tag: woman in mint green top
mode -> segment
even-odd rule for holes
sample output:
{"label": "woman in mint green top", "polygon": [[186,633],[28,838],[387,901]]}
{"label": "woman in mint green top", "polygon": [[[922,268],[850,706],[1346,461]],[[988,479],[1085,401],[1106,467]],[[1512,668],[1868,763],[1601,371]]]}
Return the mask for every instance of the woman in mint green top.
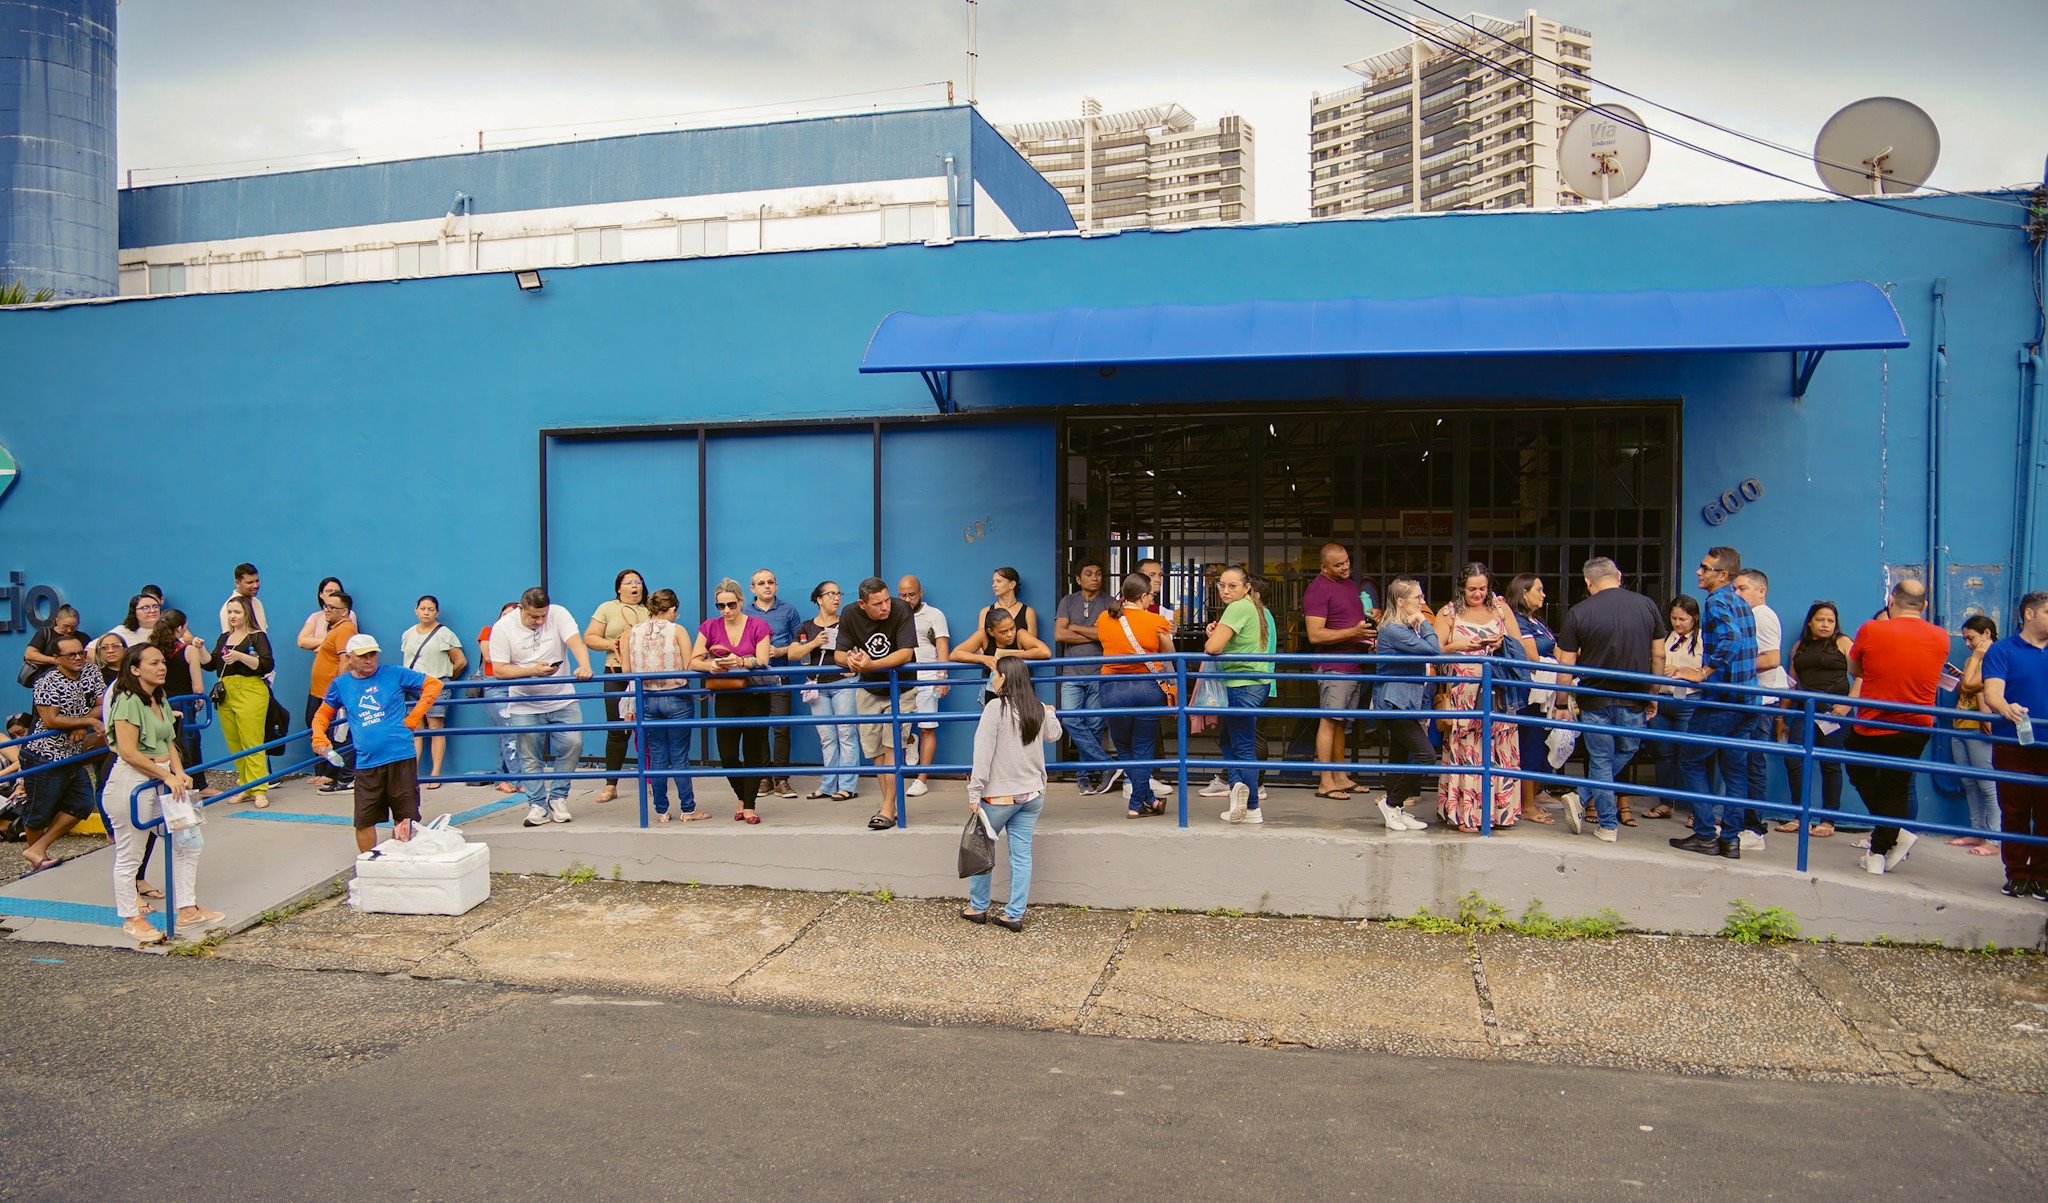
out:
{"label": "woman in mint green top", "polygon": [[1257,709],[1264,706],[1273,688],[1272,660],[1248,658],[1268,651],[1275,638],[1273,618],[1251,592],[1249,573],[1242,566],[1227,567],[1218,578],[1217,589],[1226,606],[1220,618],[1209,626],[1204,651],[1221,659],[1215,669],[1224,674],[1228,708],[1247,711],[1241,716],[1233,714],[1220,718],[1220,735],[1226,758],[1241,764],[1225,770],[1230,785],[1228,809],[1221,815],[1227,823],[1263,823],[1258,797],[1258,771],[1250,765],[1257,761]]}
{"label": "woman in mint green top", "polygon": [[[114,840],[113,878],[116,909],[126,934],[144,944],[159,943],[164,937],[144,916],[138,899],[137,872],[142,863],[148,832],[136,826],[137,819],[145,823],[159,818],[164,795],[200,804],[175,747],[173,717],[164,692],[168,666],[162,649],[146,642],[128,649],[113,689],[109,725],[117,758],[110,770],[103,806]],[[171,836],[170,866],[180,925],[197,928],[221,922],[225,915],[199,907],[196,892],[196,871],[201,842],[196,830]]]}

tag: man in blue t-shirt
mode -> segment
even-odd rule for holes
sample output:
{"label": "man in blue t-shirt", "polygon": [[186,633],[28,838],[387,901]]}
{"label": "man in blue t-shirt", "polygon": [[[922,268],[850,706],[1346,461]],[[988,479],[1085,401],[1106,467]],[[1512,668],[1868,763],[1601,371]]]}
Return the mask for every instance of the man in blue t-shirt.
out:
{"label": "man in blue t-shirt", "polygon": [[[310,733],[313,750],[338,765],[340,761],[327,734],[336,714],[346,714],[356,755],[354,782],[355,833],[358,852],[368,852],[375,846],[377,824],[387,819],[395,824],[421,819],[414,736],[441,691],[441,681],[414,670],[379,664],[380,647],[373,636],[358,634],[346,641],[342,671],[330,684],[315,715]],[[419,689],[420,698],[407,711],[405,690]]]}
{"label": "man in blue t-shirt", "polygon": [[[1993,767],[2000,771],[2048,776],[2048,748],[2033,731],[2034,723],[2048,717],[2048,591],[2036,590],[2021,599],[2021,622],[2014,633],[1992,645],[1982,663],[1984,709],[2002,720],[1993,724],[1994,735],[2029,738],[2025,744],[1995,743],[1992,752]],[[1997,788],[2003,832],[2015,835],[2048,836],[2048,784],[1999,782]],[[2048,898],[2048,846],[2005,840],[2000,844],[2007,880],[2002,890],[2007,896]]]}

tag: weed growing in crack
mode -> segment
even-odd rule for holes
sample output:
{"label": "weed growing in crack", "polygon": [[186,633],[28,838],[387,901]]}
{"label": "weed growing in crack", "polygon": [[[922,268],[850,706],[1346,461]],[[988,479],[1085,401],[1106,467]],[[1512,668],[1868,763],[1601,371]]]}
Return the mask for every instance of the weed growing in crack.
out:
{"label": "weed growing in crack", "polygon": [[595,880],[598,875],[596,868],[579,862],[572,862],[572,864],[559,871],[557,875],[558,879],[574,884],[585,884]]}
{"label": "weed growing in crack", "polygon": [[1461,896],[1456,914],[1437,914],[1425,906],[1411,916],[1389,920],[1387,926],[1435,934],[1486,934],[1505,931],[1535,938],[1558,939],[1607,938],[1618,935],[1626,923],[1624,917],[1610,908],[1602,908],[1591,916],[1554,917],[1543,906],[1540,899],[1533,899],[1519,919],[1509,919],[1503,907],[1474,890]]}
{"label": "weed growing in crack", "polygon": [[1731,903],[1729,916],[1718,933],[1732,942],[1744,944],[1779,943],[1799,940],[1800,928],[1796,916],[1783,908],[1775,906],[1760,908],[1744,899],[1738,898]]}

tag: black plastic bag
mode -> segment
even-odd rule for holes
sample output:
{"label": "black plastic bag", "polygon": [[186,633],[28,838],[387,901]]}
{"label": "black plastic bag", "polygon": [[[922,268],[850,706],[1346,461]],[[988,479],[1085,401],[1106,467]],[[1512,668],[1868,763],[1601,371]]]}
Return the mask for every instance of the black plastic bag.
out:
{"label": "black plastic bag", "polygon": [[960,839],[958,859],[959,877],[964,878],[990,873],[993,869],[995,836],[984,814],[977,809],[970,812]]}

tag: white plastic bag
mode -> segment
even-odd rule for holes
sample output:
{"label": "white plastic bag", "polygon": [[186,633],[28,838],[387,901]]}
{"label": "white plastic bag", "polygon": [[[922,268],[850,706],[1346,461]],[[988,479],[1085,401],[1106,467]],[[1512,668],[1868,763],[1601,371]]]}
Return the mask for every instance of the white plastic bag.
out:
{"label": "white plastic bag", "polygon": [[1549,766],[1553,772],[1562,768],[1574,751],[1577,741],[1577,732],[1569,729],[1553,728],[1548,733],[1545,741],[1547,749]]}
{"label": "white plastic bag", "polygon": [[1554,669],[1560,663],[1553,657],[1546,656],[1540,658],[1540,663],[1554,667],[1549,670],[1536,670],[1531,673],[1532,684],[1538,687],[1530,690],[1528,697],[1528,704],[1546,714],[1550,708],[1556,691],[1542,686],[1554,686],[1558,683],[1559,675]]}
{"label": "white plastic bag", "polygon": [[385,858],[414,859],[440,856],[461,851],[467,843],[460,830],[452,826],[450,815],[442,814],[426,823],[414,825],[412,839],[401,841],[395,839],[382,842],[375,851]]}
{"label": "white plastic bag", "polygon": [[174,832],[183,832],[197,827],[203,820],[203,815],[198,807],[187,797],[177,797],[165,792],[160,795],[160,807],[165,829]]}

